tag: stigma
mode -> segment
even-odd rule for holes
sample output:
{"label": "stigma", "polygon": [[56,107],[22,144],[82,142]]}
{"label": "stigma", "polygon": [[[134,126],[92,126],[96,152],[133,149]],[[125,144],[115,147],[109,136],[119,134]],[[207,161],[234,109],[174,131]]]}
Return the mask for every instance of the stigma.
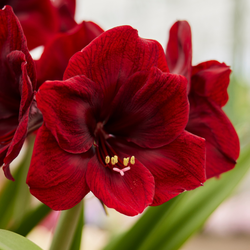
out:
{"label": "stigma", "polygon": [[[123,158],[122,162],[121,160],[120,162],[117,155],[115,155],[112,157],[111,158],[108,154],[105,158],[105,161],[106,165],[112,164],[112,170],[121,174],[123,177],[125,172],[130,170],[132,168],[128,165],[134,165],[135,163],[135,158],[134,156]],[[122,166],[123,168],[120,167]],[[123,163],[123,167],[122,165]]]}

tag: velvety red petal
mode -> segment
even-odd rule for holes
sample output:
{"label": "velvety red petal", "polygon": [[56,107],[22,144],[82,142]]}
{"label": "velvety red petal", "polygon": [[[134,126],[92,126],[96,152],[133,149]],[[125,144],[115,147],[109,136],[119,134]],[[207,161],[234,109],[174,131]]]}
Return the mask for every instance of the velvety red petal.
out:
{"label": "velvety red petal", "polygon": [[99,26],[92,22],[85,22],[85,21],[78,25],[72,30],[67,33],[59,34],[46,45],[43,53],[40,59],[36,62],[37,66],[38,78],[38,86],[40,86],[44,81],[49,80],[62,80],[64,72],[72,55],[79,51],[92,41],[95,38],[100,35],[103,31]]}
{"label": "velvety red petal", "polygon": [[70,154],[61,149],[58,145],[55,139],[48,129],[43,125],[39,130],[37,134],[30,167],[27,178],[27,184],[29,185],[31,194],[50,207],[55,210],[59,210],[70,209],[82,200],[85,195],[89,192],[89,189],[85,179],[88,161],[92,155],[90,151],[84,154]]}
{"label": "velvety red petal", "polygon": [[189,24],[185,21],[178,21],[170,28],[169,39],[166,51],[166,57],[170,72],[173,73],[180,74],[186,77],[188,81],[188,92],[190,87],[190,82],[192,70],[192,46],[191,29]]}
{"label": "velvety red petal", "polygon": [[71,29],[75,26],[77,25],[77,24],[74,19],[76,3],[76,0],[56,0],[52,2],[54,6],[55,6],[57,10],[59,15],[60,29],[61,32],[65,32]]}
{"label": "velvety red petal", "polygon": [[32,101],[33,97],[33,88],[32,83],[28,75],[28,74],[27,70],[28,66],[27,62],[25,60],[25,56],[23,52],[15,50],[16,51],[13,51],[7,55],[8,62],[11,67],[11,73],[19,78],[17,83],[19,84],[18,88],[21,99],[19,109],[19,119],[20,119],[29,107]]}
{"label": "velvety red petal", "polygon": [[236,132],[233,126],[230,121],[222,110],[217,104],[213,102],[209,102],[206,98],[195,95],[189,95],[190,105],[190,114],[189,121],[187,125],[186,129],[192,133],[206,139],[207,157],[206,156],[207,168],[207,177],[210,178],[218,175],[233,168],[239,155],[239,140]]}
{"label": "velvety red petal", "polygon": [[153,199],[154,193],[154,179],[150,172],[138,161],[132,166],[130,170],[125,172],[123,176],[107,167],[102,166],[98,161],[96,157],[94,157],[89,161],[86,178],[88,185],[93,193],[98,198],[108,207],[116,209],[117,211],[126,215],[133,216],[143,212],[146,207],[151,204]]}
{"label": "velvety red petal", "polygon": [[76,0],[54,0],[53,3],[57,8],[62,8],[60,7],[65,6],[65,9],[66,7],[68,12],[73,18],[75,14],[76,4]]}
{"label": "velvety red petal", "polygon": [[17,127],[14,135],[9,145],[9,147],[5,158],[4,159],[4,164],[3,169],[7,178],[11,180],[14,180],[11,174],[10,175],[9,165],[18,155],[22,147],[26,137],[27,133],[29,118],[29,116],[30,108],[28,108],[19,121],[19,123]]}
{"label": "velvety red petal", "polygon": [[100,35],[97,39],[94,40],[80,52],[76,53],[70,60],[64,75],[64,80],[77,75],[84,75],[100,85],[103,89],[106,95],[114,95],[121,85],[133,74],[138,71],[148,70],[153,66],[158,68],[167,73],[168,69],[164,53],[164,52],[160,44],[156,41],[139,38],[137,30],[136,30],[129,26],[121,26],[109,30]]}
{"label": "velvety red petal", "polygon": [[228,99],[227,87],[228,87],[230,80],[230,75],[231,71],[229,66],[224,63],[220,63],[217,61],[208,61],[197,65],[193,67],[192,72],[191,87],[191,91],[192,91],[201,96],[207,97],[217,103],[221,107],[227,103]]}
{"label": "velvety red petal", "polygon": [[1,22],[0,31],[1,37],[0,39],[1,57],[4,58],[11,52],[15,50],[18,50],[23,52],[25,56],[25,60],[27,61],[27,71],[33,85],[34,87],[36,83],[36,76],[34,64],[33,60],[29,53],[29,51],[27,47],[27,44],[26,39],[21,26],[18,19],[17,18],[14,14],[12,8],[9,6],[5,6],[5,8],[1,10],[0,11],[0,24]]}
{"label": "velvety red petal", "polygon": [[4,163],[4,159],[6,155],[8,149],[8,145],[4,145],[6,146],[0,148],[0,168]]}
{"label": "velvety red petal", "polygon": [[28,46],[30,50],[38,46],[43,45],[48,42],[51,38],[53,34],[59,30],[59,19],[57,11],[52,4],[50,0],[46,0],[38,1],[40,0],[19,1],[11,1],[10,5],[13,7],[14,11],[21,23],[26,37],[28,42]]}
{"label": "velvety red petal", "polygon": [[113,140],[113,147],[115,150],[123,152],[129,155],[135,155],[135,162],[140,161],[152,174],[155,180],[155,193],[152,205],[159,205],[165,202],[186,190],[192,190],[202,185],[206,181],[205,166],[205,141],[204,139],[184,131],[178,138],[169,144],[163,147],[155,149],[143,149],[131,143],[127,143],[123,141]]}
{"label": "velvety red petal", "polygon": [[141,72],[136,74],[129,78],[127,82],[121,87],[111,106],[115,107],[108,122],[104,127],[108,133],[111,133],[116,136],[120,136],[125,138],[129,141],[131,141],[142,147],[153,148],[159,147],[167,144],[175,139],[184,129],[188,120],[188,102],[186,92],[186,80],[183,76],[167,73],[162,73],[158,68],[152,68],[149,73]]}
{"label": "velvety red petal", "polygon": [[94,141],[94,133],[93,129],[95,126],[96,120],[94,117],[94,108],[98,107],[99,97],[101,96],[95,88],[96,84],[89,79],[83,76],[79,76],[63,81],[45,82],[38,91],[36,96],[38,107],[41,111],[47,128],[51,131],[61,148],[62,148],[68,152],[75,153],[83,153],[90,149]]}
{"label": "velvety red petal", "polygon": [[[30,110],[33,97],[33,91],[32,84],[27,74],[27,62],[21,62],[25,60],[23,52],[18,51],[12,51],[8,56],[9,61],[12,66],[12,70],[20,71],[21,67],[21,74],[19,81],[19,88],[21,99],[19,110],[19,116],[18,123],[12,138],[11,137],[8,150],[6,156],[4,160],[4,165],[3,169],[7,178],[13,180],[14,180],[10,172],[9,168],[9,164],[16,158],[20,151],[22,147],[27,134],[28,126],[30,115]],[[4,123],[9,122],[9,118]],[[16,122],[14,118],[15,124]],[[12,127],[10,130],[12,131]],[[6,138],[6,133],[5,136]]]}

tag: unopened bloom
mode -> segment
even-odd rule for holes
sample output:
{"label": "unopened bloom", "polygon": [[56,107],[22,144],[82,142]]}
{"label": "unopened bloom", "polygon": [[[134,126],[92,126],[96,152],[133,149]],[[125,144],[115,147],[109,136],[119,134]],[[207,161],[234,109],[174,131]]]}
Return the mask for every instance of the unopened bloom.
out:
{"label": "unopened bloom", "polygon": [[90,190],[107,206],[127,215],[135,215],[142,212],[149,205],[159,205],[174,197],[183,191],[193,189],[201,185],[205,180],[204,160],[205,156],[205,143],[203,139],[184,131],[188,120],[188,102],[186,92],[186,79],[182,76],[168,73],[168,69],[163,49],[156,41],[139,38],[136,30],[128,26],[121,26],[105,32],[93,41],[80,52],[76,53],[71,59],[64,75],[64,81],[47,81],[40,88],[36,95],[38,106],[44,117],[44,124],[39,130],[37,136],[27,180],[31,193],[53,209],[58,210],[69,209],[78,203]]}
{"label": "unopened bloom", "polygon": [[12,10],[11,6],[7,6],[0,11],[0,65],[1,63],[0,72],[1,79],[0,84],[0,167],[4,164],[3,169],[7,178],[14,180],[10,172],[9,165],[12,161],[19,153],[21,149],[28,132],[30,132],[37,128],[37,126],[41,125],[42,119],[41,114],[38,110],[34,98],[34,91],[36,87],[36,75],[33,61],[28,51],[26,40],[19,22]]}
{"label": "unopened bloom", "polygon": [[186,77],[188,81],[188,97],[190,104],[190,112],[189,119],[186,130],[194,134],[206,139],[206,169],[207,179],[216,176],[233,168],[239,155],[239,140],[236,132],[232,124],[222,109],[228,100],[227,88],[229,84],[231,69],[224,63],[220,63],[214,60],[201,63],[196,66],[192,66],[192,53],[191,30],[189,24],[185,21],[177,21],[172,27],[170,31],[170,35],[166,53],[166,58],[169,66],[170,72],[180,74]]}

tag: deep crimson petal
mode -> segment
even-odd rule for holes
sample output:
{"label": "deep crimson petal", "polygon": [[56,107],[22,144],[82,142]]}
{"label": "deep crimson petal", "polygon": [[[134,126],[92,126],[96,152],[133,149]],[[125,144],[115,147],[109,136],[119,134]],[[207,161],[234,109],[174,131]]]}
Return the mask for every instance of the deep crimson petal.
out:
{"label": "deep crimson petal", "polygon": [[115,109],[112,113],[110,120],[105,127],[109,133],[119,136],[125,137],[129,141],[131,141],[142,147],[153,148],[160,147],[169,143],[175,139],[184,129],[188,120],[188,104],[186,92],[186,79],[183,77],[178,75],[167,73],[162,73],[158,68],[152,68],[149,73],[141,72],[134,75],[121,87],[112,105]]}
{"label": "deep crimson petal", "polygon": [[46,45],[43,53],[40,59],[36,62],[37,66],[38,78],[38,86],[40,86],[44,81],[49,80],[63,80],[63,74],[68,64],[69,59],[78,51],[79,51],[92,41],[95,38],[100,35],[103,31],[99,26],[92,22],[87,22],[83,21],[82,23],[78,25],[72,30],[66,33],[61,33],[56,36],[51,42]]}
{"label": "deep crimson petal", "polygon": [[208,101],[206,98],[195,95],[194,96],[190,94],[189,96],[190,104],[190,117],[186,129],[192,133],[206,139],[207,155],[206,162],[207,160],[207,177],[210,178],[218,175],[233,168],[239,155],[239,140],[236,132],[232,124],[220,107],[216,103]]}
{"label": "deep crimson petal", "polygon": [[[0,21],[1,25],[0,30],[0,67],[1,65],[0,76],[1,79],[0,84],[0,122],[1,126],[0,133],[0,139],[1,163],[4,163],[3,169],[7,178],[14,180],[10,172],[9,165],[20,152],[29,128],[29,122],[35,115],[35,111],[33,103],[34,88],[36,87],[36,75],[33,61],[28,50],[25,36],[24,36],[22,28],[17,18],[14,14],[10,6],[7,6],[0,11]],[[36,122],[32,123],[38,126]]]}
{"label": "deep crimson petal", "polygon": [[9,168],[9,164],[17,157],[22,147],[26,137],[27,133],[29,119],[29,115],[30,109],[29,107],[23,115],[17,127],[14,135],[9,145],[8,150],[6,156],[4,160],[4,164],[3,169],[5,174],[8,179],[13,180],[15,179],[11,176]]}
{"label": "deep crimson petal", "polygon": [[21,118],[29,107],[32,101],[33,97],[33,86],[28,74],[28,64],[27,64],[25,56],[23,52],[15,50],[16,51],[13,51],[7,55],[8,64],[10,67],[12,75],[17,77],[17,76],[21,75],[17,83],[19,83],[18,89],[20,94],[21,98],[19,106],[19,118]]}
{"label": "deep crimson petal", "polygon": [[[76,53],[70,60],[64,75],[64,80],[77,75],[84,75],[100,85],[106,94],[111,96],[115,94],[117,89],[133,74],[138,71],[148,70],[153,66],[157,67],[164,72],[168,71],[167,65],[163,49],[159,43],[155,41],[140,38],[137,31],[129,26],[121,26],[109,30],[100,35],[97,39],[94,40],[80,52]],[[110,93],[111,88],[112,92]]]}
{"label": "deep crimson petal", "polygon": [[27,61],[27,71],[33,85],[33,87],[35,87],[36,81],[36,75],[34,63],[32,58],[29,53],[29,51],[27,47],[27,44],[26,39],[21,26],[18,19],[17,18],[14,14],[12,8],[9,6],[5,6],[5,8],[1,10],[0,11],[0,24],[1,22],[0,31],[1,36],[0,40],[0,44],[1,58],[3,59],[11,52],[15,50],[18,50],[23,52],[25,56],[25,60]]}
{"label": "deep crimson petal", "polygon": [[227,103],[228,99],[227,87],[228,87],[230,80],[230,75],[231,71],[229,66],[224,63],[220,63],[217,61],[207,61],[197,65],[193,67],[192,72],[192,76],[191,80],[192,82],[191,91],[201,96],[207,97],[217,103],[221,107]]}
{"label": "deep crimson petal", "polygon": [[10,173],[9,164],[16,158],[20,151],[25,140],[27,134],[30,117],[30,111],[31,105],[33,98],[33,89],[32,84],[28,76],[27,71],[27,63],[24,56],[23,52],[19,51],[13,51],[7,56],[10,66],[12,63],[12,71],[20,71],[20,62],[21,64],[21,76],[19,80],[19,89],[21,96],[21,100],[19,110],[19,115],[18,124],[16,125],[15,132],[13,132],[13,137],[9,143],[9,147],[6,156],[4,160],[4,164],[3,169],[5,174],[8,179],[14,180]]}
{"label": "deep crimson petal", "polygon": [[89,192],[89,189],[85,179],[86,172],[89,159],[92,155],[92,152],[79,155],[73,155],[66,152],[59,147],[55,139],[48,129],[43,125],[38,131],[31,162],[27,178],[27,183],[30,187],[30,191],[34,196],[54,210],[62,210],[71,208],[82,200],[85,195]]}
{"label": "deep crimson petal", "polygon": [[38,107],[41,111],[47,128],[51,131],[61,148],[62,148],[68,152],[75,153],[83,153],[90,149],[94,141],[93,134],[94,132],[92,128],[96,126],[96,121],[94,118],[94,109],[91,109],[97,107],[99,101],[100,93],[95,89],[96,85],[89,79],[83,76],[76,76],[76,77],[63,81],[45,82],[38,91],[36,96]]}
{"label": "deep crimson petal", "polygon": [[54,6],[55,6],[57,10],[59,15],[60,29],[61,32],[65,32],[71,29],[75,26],[77,25],[76,21],[74,20],[76,4],[76,0],[56,0],[52,2]]}
{"label": "deep crimson petal", "polygon": [[4,163],[4,159],[6,155],[8,149],[8,145],[6,146],[2,146],[0,149],[0,165],[1,167]]}
{"label": "deep crimson petal", "polygon": [[28,42],[28,46],[30,50],[40,45],[44,45],[49,40],[50,40],[52,35],[59,30],[59,20],[57,11],[52,4],[50,0],[45,0],[41,1],[37,0],[31,0],[21,1],[15,0],[13,1],[7,1],[7,3],[13,7],[14,11],[22,25],[24,32]]}
{"label": "deep crimson petal", "polygon": [[106,206],[113,208],[122,213],[126,215],[133,216],[142,213],[145,208],[152,203],[153,198],[154,194],[154,179],[150,172],[138,161],[136,161],[136,164],[132,166],[130,170],[125,172],[124,176],[121,176],[118,172],[112,171],[109,167],[106,168],[99,163],[96,157],[93,157],[89,162],[87,172],[86,179],[91,191],[95,194],[96,197],[103,201]]}
{"label": "deep crimson petal", "polygon": [[57,8],[59,8],[63,6],[65,6],[66,7],[69,14],[70,14],[73,18],[75,14],[76,4],[76,0],[54,0],[53,3]]}
{"label": "deep crimson petal", "polygon": [[187,21],[178,21],[170,28],[169,39],[166,51],[166,57],[170,72],[173,73],[180,74],[186,77],[188,81],[188,92],[190,87],[190,82],[192,70],[192,46],[191,29]]}
{"label": "deep crimson petal", "polygon": [[136,160],[135,161],[139,160],[152,174],[155,180],[155,191],[154,200],[152,204],[153,206],[161,204],[176,196],[184,191],[194,189],[202,185],[206,181],[205,166],[205,140],[185,131],[171,143],[163,147],[154,149],[147,149],[141,148],[131,143],[127,143],[118,139],[111,139],[114,148],[118,151],[123,152],[129,155],[134,155]]}

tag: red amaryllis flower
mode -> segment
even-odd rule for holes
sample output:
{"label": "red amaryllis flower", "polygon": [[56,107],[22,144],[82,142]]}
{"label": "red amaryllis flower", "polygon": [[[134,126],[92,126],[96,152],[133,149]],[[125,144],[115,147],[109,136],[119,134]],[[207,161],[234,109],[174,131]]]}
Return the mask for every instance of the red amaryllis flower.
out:
{"label": "red amaryllis flower", "polygon": [[28,51],[26,40],[19,22],[12,10],[10,6],[6,6],[3,10],[0,10],[0,66],[0,77],[1,75],[0,87],[0,166],[4,165],[3,167],[6,177],[13,180],[13,178],[10,173],[9,165],[14,158],[18,155],[28,132],[34,130],[42,121],[41,114],[39,114],[36,103],[33,99],[34,94],[34,90],[36,86],[36,76],[34,67],[34,63]]}
{"label": "red amaryllis flower", "polygon": [[156,41],[139,38],[136,30],[128,26],[123,26],[106,31],[93,41],[80,52],[76,53],[71,59],[64,75],[64,81],[45,82],[38,91],[37,96],[38,105],[44,116],[44,124],[39,130],[37,136],[27,180],[31,193],[44,203],[56,210],[69,209],[79,202],[90,190],[106,205],[126,215],[135,215],[142,212],[149,205],[158,205],[163,203],[184,191],[199,187],[205,180],[204,160],[205,148],[205,143],[203,139],[184,131],[188,117],[188,104],[186,92],[186,79],[178,75],[167,73],[168,69],[163,49]]}
{"label": "red amaryllis flower", "polygon": [[233,168],[239,155],[239,140],[236,131],[228,118],[221,108],[228,102],[227,88],[230,80],[229,78],[231,71],[229,67],[224,63],[220,63],[216,61],[209,61],[201,63],[199,65],[192,67],[192,53],[191,30],[189,24],[185,21],[178,21],[171,27],[169,41],[167,47],[166,58],[169,66],[170,72],[181,74],[187,78],[188,82],[188,97],[190,104],[190,115],[186,130],[194,134],[206,139],[206,167],[207,179],[216,176]]}
{"label": "red amaryllis flower", "polygon": [[64,72],[72,55],[79,51],[91,42],[95,38],[100,35],[103,31],[96,23],[83,21],[82,23],[78,25],[74,28],[67,32],[58,34],[46,45],[43,53],[40,59],[36,61],[37,77],[37,82],[39,87],[45,80],[62,80]]}
{"label": "red amaryllis flower", "polygon": [[56,33],[61,32],[65,32],[74,27],[76,23],[74,19],[75,9],[75,0],[57,0],[53,1],[49,0],[27,0],[23,1],[17,0],[0,0],[0,5],[1,9],[4,5],[10,5],[13,9],[19,20],[21,24],[28,43],[28,47],[30,50],[40,45],[45,45]]}

